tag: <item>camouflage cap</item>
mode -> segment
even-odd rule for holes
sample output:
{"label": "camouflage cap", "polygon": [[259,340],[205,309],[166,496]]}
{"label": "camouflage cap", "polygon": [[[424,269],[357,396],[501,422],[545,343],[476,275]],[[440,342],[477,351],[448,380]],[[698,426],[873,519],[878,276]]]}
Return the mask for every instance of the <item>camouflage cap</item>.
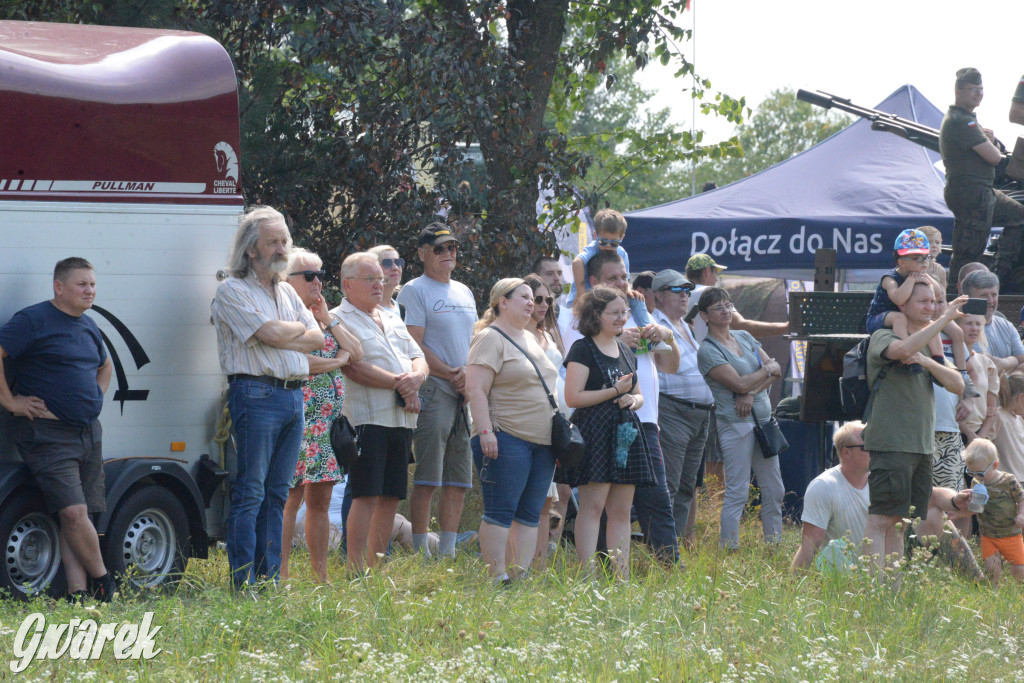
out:
{"label": "camouflage cap", "polygon": [[686,271],[698,271],[703,270],[709,267],[714,267],[719,272],[728,268],[718,264],[707,254],[699,253],[691,256],[686,265]]}
{"label": "camouflage cap", "polygon": [[964,84],[970,84],[980,86],[982,85],[982,78],[980,73],[976,68],[970,67],[960,68],[956,73],[956,83],[958,87]]}

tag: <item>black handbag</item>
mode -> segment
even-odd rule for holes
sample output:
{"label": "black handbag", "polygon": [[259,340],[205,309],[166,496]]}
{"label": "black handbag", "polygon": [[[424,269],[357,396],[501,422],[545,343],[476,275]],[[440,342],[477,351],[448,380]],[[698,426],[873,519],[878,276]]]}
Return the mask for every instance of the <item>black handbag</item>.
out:
{"label": "black handbag", "polygon": [[789,444],[783,433],[775,416],[771,415],[769,419],[763,423],[758,420],[752,406],[751,413],[754,420],[754,435],[765,459],[777,456],[789,448]]}
{"label": "black handbag", "polygon": [[341,415],[334,420],[329,431],[329,440],[339,467],[344,468],[346,472],[350,472],[352,466],[358,458],[359,450],[356,430],[345,416]]}
{"label": "black handbag", "polygon": [[554,412],[552,419],[551,438],[551,444],[557,460],[565,471],[571,471],[576,469],[582,464],[585,450],[585,443],[578,427],[566,419],[559,410],[557,402],[548,388],[538,366],[531,356],[502,330],[492,326],[492,328],[503,336],[525,356],[533,366],[539,378]]}

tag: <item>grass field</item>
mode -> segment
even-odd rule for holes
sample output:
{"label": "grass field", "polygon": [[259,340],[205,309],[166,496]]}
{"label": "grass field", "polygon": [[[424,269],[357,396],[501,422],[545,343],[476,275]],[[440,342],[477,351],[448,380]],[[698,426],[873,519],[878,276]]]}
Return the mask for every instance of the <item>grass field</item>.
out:
{"label": "grass field", "polygon": [[699,550],[685,555],[686,569],[664,569],[637,549],[630,583],[583,577],[572,554],[561,550],[548,569],[506,589],[492,586],[478,557],[467,552],[451,563],[429,563],[399,552],[382,572],[364,579],[348,576],[335,564],[330,588],[310,584],[307,556],[300,550],[292,563],[297,577],[290,585],[244,597],[229,592],[225,553],[190,563],[184,582],[164,593],[124,596],[115,604],[87,608],[41,599],[28,603],[0,601],[0,647],[12,660],[17,630],[27,615],[41,611],[51,624],[89,618],[102,622],[139,622],[147,610],[162,629],[153,639],[162,652],[150,661],[116,661],[110,647],[96,661],[34,661],[17,677],[0,661],[0,676],[22,680],[231,680],[248,681],[349,680],[482,681],[486,680],[661,681],[840,681],[1023,680],[1024,611],[1019,587],[1009,582],[998,591],[969,583],[921,555],[905,567],[899,587],[878,584],[866,572],[789,574],[788,565],[799,538],[798,528],[786,528],[786,542],[777,550],[760,543],[757,520],[745,519],[741,549],[729,555],[715,548],[717,526],[705,499],[706,518],[701,520]]}

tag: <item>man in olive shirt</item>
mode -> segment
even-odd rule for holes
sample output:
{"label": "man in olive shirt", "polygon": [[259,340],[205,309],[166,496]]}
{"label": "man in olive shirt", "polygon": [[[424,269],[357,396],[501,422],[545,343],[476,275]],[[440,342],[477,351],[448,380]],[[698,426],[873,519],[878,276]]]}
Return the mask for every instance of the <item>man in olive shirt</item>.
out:
{"label": "man in olive shirt", "polygon": [[966,295],[955,299],[939,319],[931,321],[935,306],[934,290],[925,282],[918,282],[907,302],[899,307],[907,321],[908,336],[901,338],[891,329],[884,328],[872,334],[867,359],[868,384],[873,388],[869,410],[864,414],[867,424],[862,433],[864,449],[870,452],[868,518],[865,533],[870,542],[865,551],[873,556],[879,569],[903,554],[903,533],[896,524],[905,517],[925,518],[931,493],[935,413],[932,383],[938,383],[952,393],[963,393],[963,381],[955,369],[927,355],[927,345],[948,323],[963,316],[960,308],[967,299]]}
{"label": "man in olive shirt", "polygon": [[1014,123],[1024,125],[1024,76],[1022,76],[1013,95],[1009,115],[1009,120]]}
{"label": "man in olive shirt", "polygon": [[1003,155],[994,144],[994,136],[991,130],[981,128],[974,113],[984,97],[980,72],[973,68],[962,68],[956,74],[955,98],[941,124],[939,144],[946,171],[945,202],[954,215],[954,225],[948,294],[954,295],[959,269],[965,263],[979,260],[985,248],[993,224],[1003,226],[994,272],[1004,281],[1019,261],[1024,235],[1024,207],[993,187],[996,166],[1003,162]]}

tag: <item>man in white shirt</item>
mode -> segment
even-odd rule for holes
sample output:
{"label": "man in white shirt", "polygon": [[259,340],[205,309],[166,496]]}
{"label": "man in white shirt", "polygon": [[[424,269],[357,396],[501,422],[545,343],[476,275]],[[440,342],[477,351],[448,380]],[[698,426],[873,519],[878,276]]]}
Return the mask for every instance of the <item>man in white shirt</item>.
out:
{"label": "man in white shirt", "polygon": [[[671,373],[678,371],[679,348],[670,329],[656,323],[651,324],[641,330],[631,314],[620,337],[627,347],[636,348],[641,335],[651,343],[665,341],[671,352],[641,354],[637,356],[637,382],[645,401],[637,413],[650,448],[654,468],[659,484],[651,487],[637,487],[633,501],[646,542],[662,559],[678,561],[678,546],[671,499],[666,485],[665,469],[658,437],[658,370]],[[621,258],[616,253],[602,251],[591,258],[586,267],[591,287],[599,284],[618,289],[628,296],[629,285],[627,271]],[[561,331],[566,349],[582,337],[578,329],[578,321],[573,315],[568,324]]]}
{"label": "man in white shirt", "polygon": [[654,321],[673,330],[680,352],[680,364],[676,373],[659,372],[659,391],[658,422],[665,465],[667,486],[672,501],[677,534],[687,536],[694,494],[714,409],[714,400],[697,364],[698,345],[689,326],[682,320],[689,306],[689,295],[695,286],[681,274],[672,269],[661,271],[654,276],[652,284],[655,306],[652,316]]}
{"label": "man in white shirt", "polygon": [[[820,550],[828,545],[829,562],[845,565],[854,562],[867,549],[863,548],[869,505],[869,475],[870,455],[864,448],[862,433],[865,426],[860,420],[844,423],[834,434],[833,440],[840,464],[822,473],[809,484],[804,495],[802,519],[803,523],[801,543],[791,563],[792,571],[809,568]],[[933,487],[927,519],[917,524],[915,538],[937,535],[941,537],[939,553],[961,573],[972,579],[981,577],[980,569],[967,544],[952,525],[944,532],[944,511],[959,516],[970,501],[970,491],[956,492],[949,488]]]}

